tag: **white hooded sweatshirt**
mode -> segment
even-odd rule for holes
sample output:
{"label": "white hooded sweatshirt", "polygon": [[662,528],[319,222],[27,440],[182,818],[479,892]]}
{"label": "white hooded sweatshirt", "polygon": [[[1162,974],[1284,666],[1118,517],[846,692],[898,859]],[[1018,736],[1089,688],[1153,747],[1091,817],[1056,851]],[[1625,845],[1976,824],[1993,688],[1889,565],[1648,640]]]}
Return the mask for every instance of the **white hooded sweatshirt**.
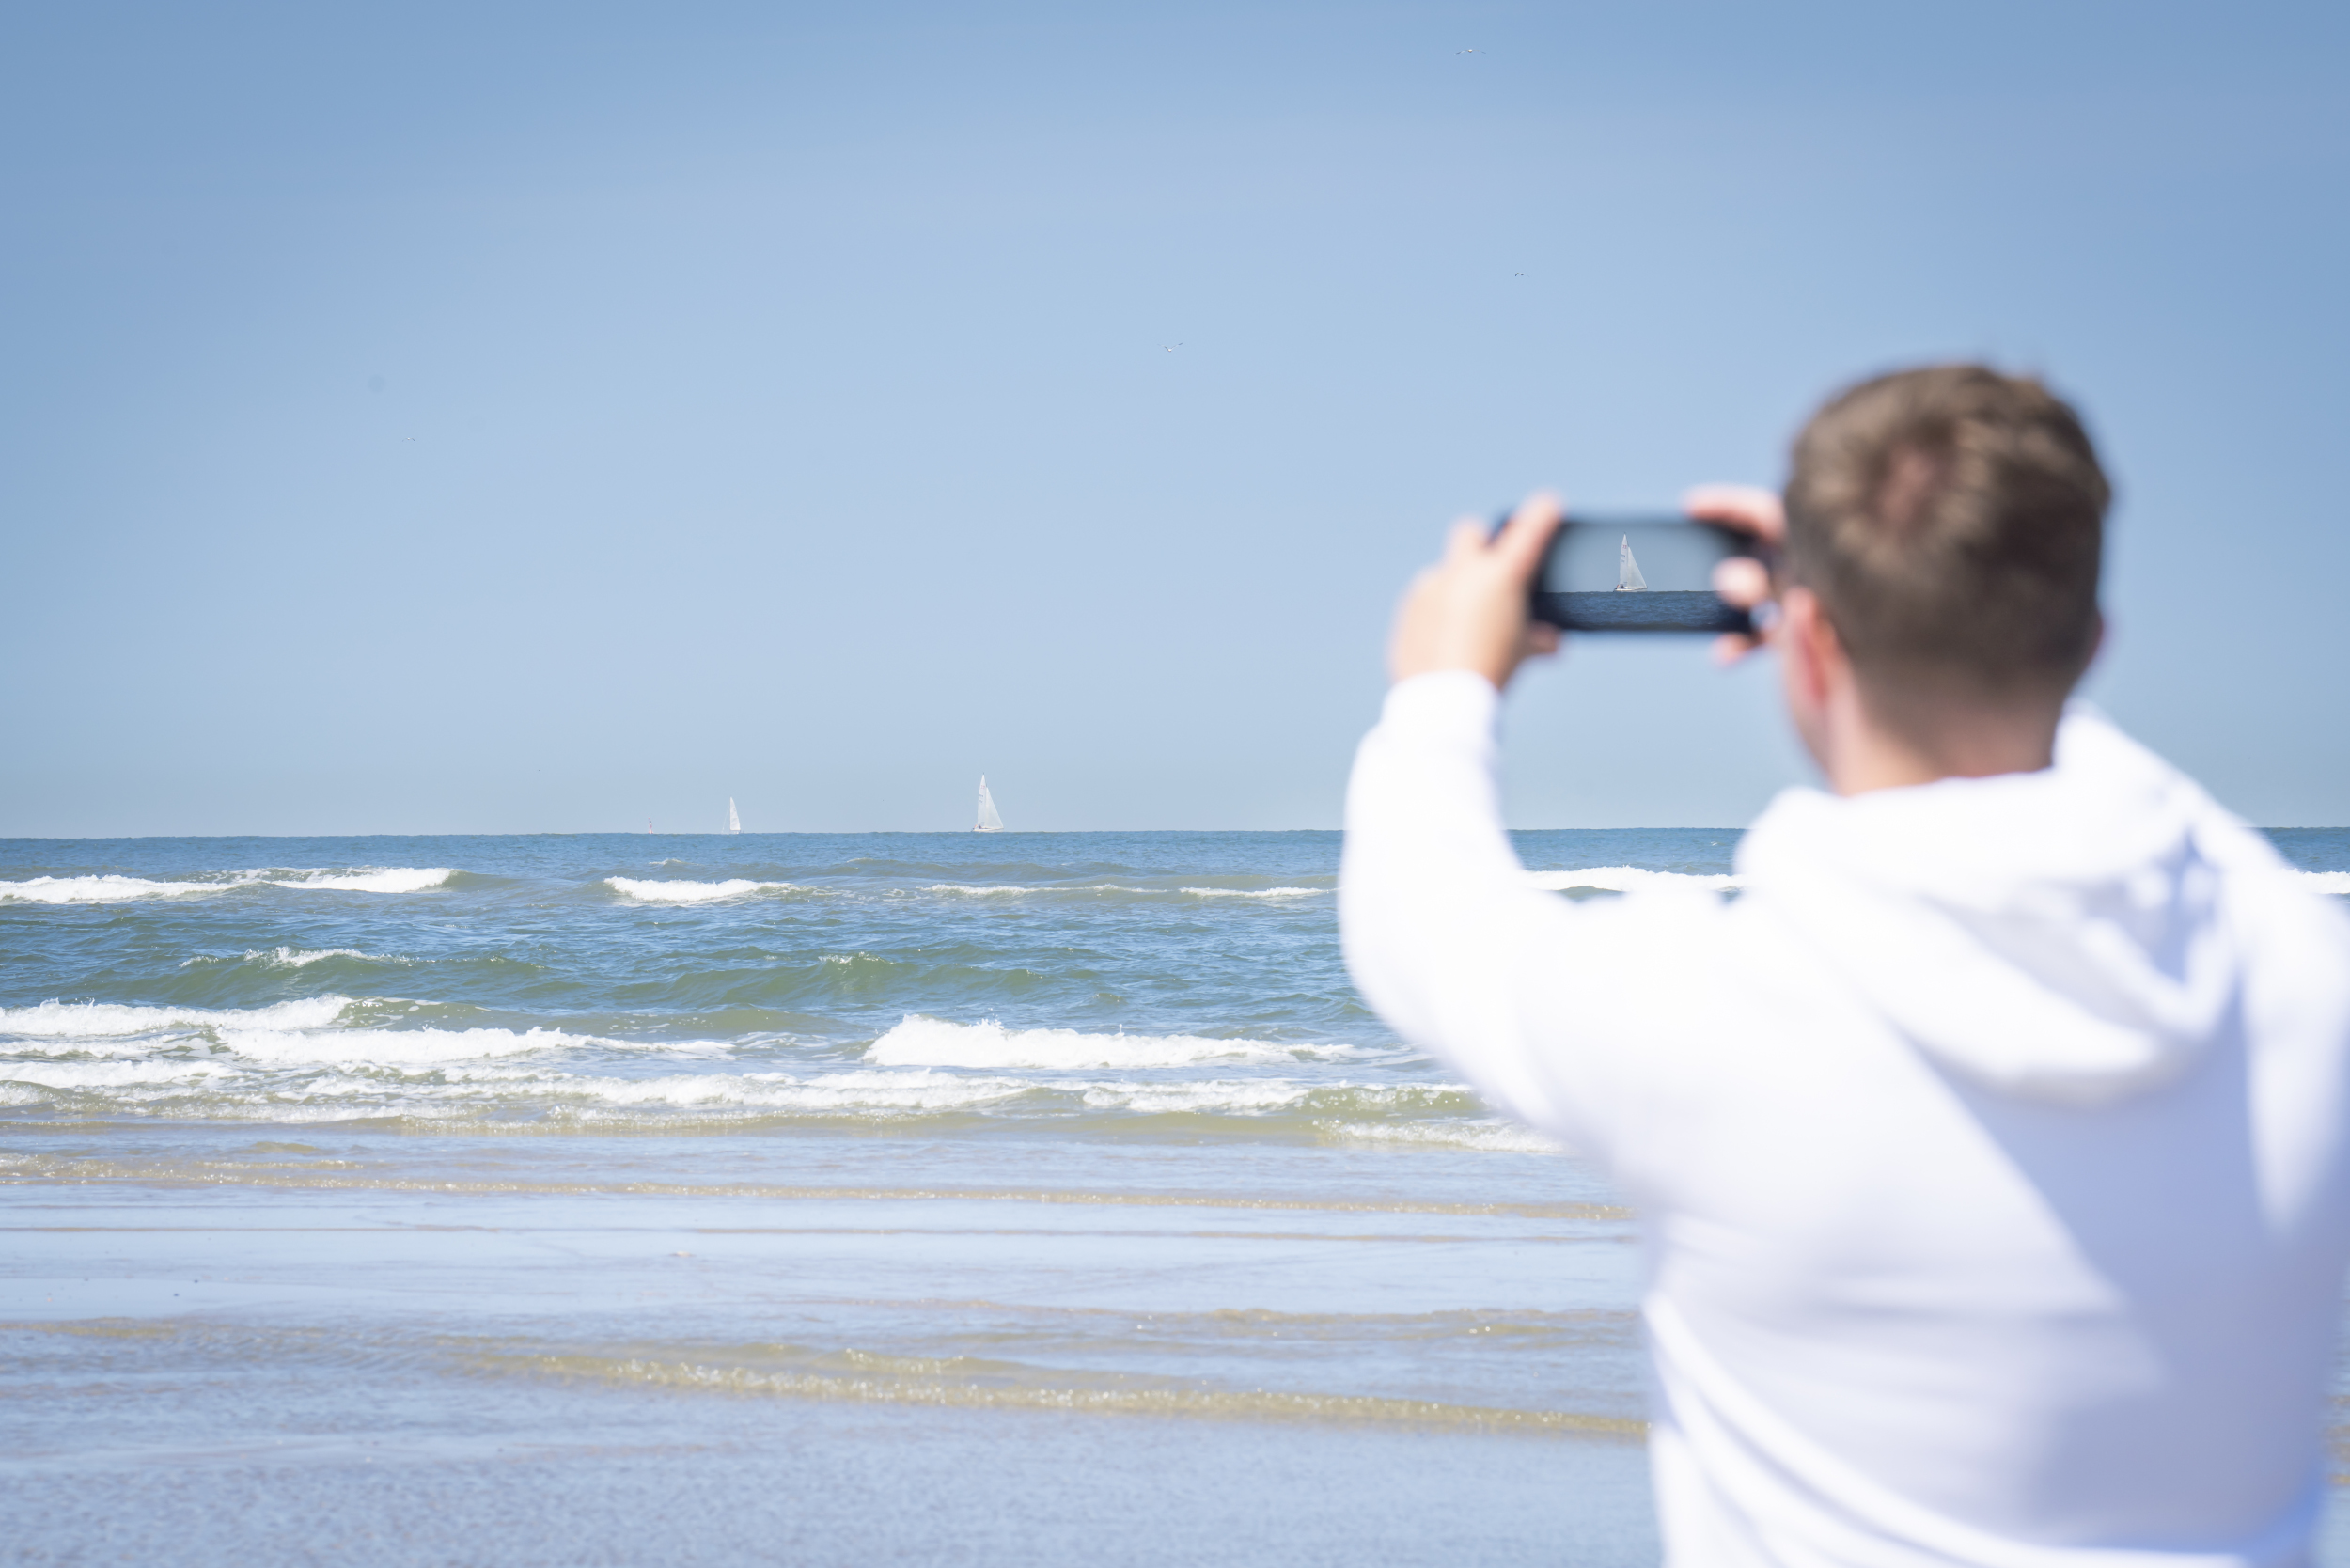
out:
{"label": "white hooded sweatshirt", "polygon": [[1838,797],[1789,790],[1755,823],[1737,853],[1743,894],[1645,892],[1574,904],[1532,886],[1502,831],[1495,776],[1496,694],[1480,676],[1451,671],[1400,682],[1360,751],[1350,792],[1340,904],[1349,966],[1365,997],[1407,1038],[1445,1056],[1492,1105],[1560,1137],[1603,1165],[1644,1213],[1651,1246],[1646,1317],[1654,1375],[1651,1455],[1669,1561],[1683,1568],[2276,1566],[2305,1561],[2325,1493],[2324,1414],[2350,1219],[2350,920],[2194,785],[2087,710],[2065,718],[2050,770]]}

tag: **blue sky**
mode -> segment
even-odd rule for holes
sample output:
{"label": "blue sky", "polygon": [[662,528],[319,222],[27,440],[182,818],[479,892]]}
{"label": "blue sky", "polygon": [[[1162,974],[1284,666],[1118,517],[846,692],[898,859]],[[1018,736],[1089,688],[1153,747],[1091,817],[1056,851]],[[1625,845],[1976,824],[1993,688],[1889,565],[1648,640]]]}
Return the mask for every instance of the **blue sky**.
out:
{"label": "blue sky", "polygon": [[[1391,598],[1451,518],[1550,483],[1590,504],[1658,503],[1700,479],[1778,480],[1785,440],[1821,395],[1876,368],[1963,354],[2044,373],[2085,408],[2120,484],[2107,600],[2115,631],[2090,694],[2252,819],[2280,826],[2350,823],[2340,585],[2350,576],[2337,452],[2350,417],[2349,12],[2311,5],[1045,7],[14,7],[0,18],[0,528],[11,589],[0,626],[0,835],[715,829],[732,794],[750,830],[963,827],[982,770],[1014,828],[1334,826],[1351,745],[1374,713]],[[1694,642],[1595,638],[1527,681],[1512,713],[1511,812],[1521,826],[1735,824],[1802,776],[1765,669],[1718,676]]]}

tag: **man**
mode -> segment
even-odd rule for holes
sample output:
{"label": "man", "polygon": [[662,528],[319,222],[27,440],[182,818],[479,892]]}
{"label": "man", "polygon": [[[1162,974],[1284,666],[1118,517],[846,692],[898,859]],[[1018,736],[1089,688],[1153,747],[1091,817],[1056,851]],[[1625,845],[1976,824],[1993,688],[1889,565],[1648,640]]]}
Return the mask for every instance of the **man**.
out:
{"label": "man", "polygon": [[[1502,831],[1494,774],[1498,696],[1524,657],[1558,645],[1528,621],[1528,585],[1559,508],[1537,496],[1494,539],[1466,522],[1402,604],[1391,651],[1394,686],[1352,778],[1340,905],[1349,966],[1365,996],[1406,1037],[1444,1055],[1490,1102],[1597,1159],[1643,1211],[1652,1256],[1644,1309],[1653,1371],[1651,1454],[1669,1560],[1678,1565],[2238,1565],[2303,1563],[2326,1493],[2323,1418],[2350,1215],[2350,921],[2192,783],[2068,698],[2102,635],[2096,595],[2107,484],[2073,411],[2034,382],[1956,365],[1878,378],[1831,400],[1796,440],[1786,498],[1722,487],[1692,493],[1690,510],[1783,542],[1774,630],[1789,714],[1828,787],[1783,792],[1740,843],[1741,896],[1642,894],[1574,905],[1530,887]],[[1758,569],[1716,579],[1726,597],[1752,604],[1770,588]]]}

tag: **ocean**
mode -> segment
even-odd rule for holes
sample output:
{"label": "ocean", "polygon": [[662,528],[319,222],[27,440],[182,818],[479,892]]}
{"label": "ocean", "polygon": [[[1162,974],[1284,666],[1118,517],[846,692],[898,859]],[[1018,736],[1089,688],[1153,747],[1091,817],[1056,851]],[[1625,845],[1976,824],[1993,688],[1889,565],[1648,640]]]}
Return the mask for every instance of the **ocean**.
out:
{"label": "ocean", "polygon": [[[1398,1041],[1352,992],[1337,947],[1335,833],[144,839],[0,842],[0,1507],[6,1561],[660,1563],[1653,1563],[1657,1554],[1643,1459],[1636,1219],[1574,1153],[1489,1114],[1444,1067]],[[1521,833],[1530,874],[1573,900],[1674,882],[1733,893],[1734,829]],[[2350,898],[2350,831],[2275,833],[2314,886]]]}

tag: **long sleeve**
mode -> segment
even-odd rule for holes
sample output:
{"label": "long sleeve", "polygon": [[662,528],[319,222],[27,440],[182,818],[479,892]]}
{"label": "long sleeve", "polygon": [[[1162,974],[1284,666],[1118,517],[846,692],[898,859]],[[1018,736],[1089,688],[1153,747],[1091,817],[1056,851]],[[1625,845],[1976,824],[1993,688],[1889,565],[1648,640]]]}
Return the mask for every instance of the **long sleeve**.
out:
{"label": "long sleeve", "polygon": [[1358,990],[1401,1034],[1450,1061],[1496,1105],[1546,1129],[1569,1133],[1580,1118],[1559,1100],[1555,1035],[1562,1022],[1543,1001],[1548,956],[1563,951],[1574,916],[1559,900],[1530,886],[1502,827],[1496,773],[1498,693],[1475,673],[1453,671],[1415,676],[1391,689],[1380,722],[1359,747],[1348,796],[1339,905],[1346,960]]}

